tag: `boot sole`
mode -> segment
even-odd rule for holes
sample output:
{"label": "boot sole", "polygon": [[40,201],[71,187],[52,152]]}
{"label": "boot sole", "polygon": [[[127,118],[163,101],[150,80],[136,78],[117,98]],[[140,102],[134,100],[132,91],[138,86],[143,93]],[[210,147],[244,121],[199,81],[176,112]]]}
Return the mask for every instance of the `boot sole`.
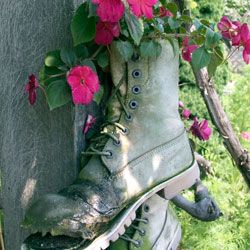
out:
{"label": "boot sole", "polygon": [[136,217],[136,211],[140,206],[144,202],[148,199],[153,195],[163,189],[163,193],[166,199],[171,199],[182,191],[192,186],[200,177],[200,173],[198,165],[195,160],[191,167],[186,170],[180,174],[160,184],[153,188],[143,195],[136,201],[130,206],[119,214],[115,220],[111,225],[109,230],[99,236],[90,243],[90,245],[83,248],[78,249],[91,250],[102,250],[106,249],[110,245],[110,241],[115,242],[119,237],[125,233],[126,227],[130,226],[133,221]]}

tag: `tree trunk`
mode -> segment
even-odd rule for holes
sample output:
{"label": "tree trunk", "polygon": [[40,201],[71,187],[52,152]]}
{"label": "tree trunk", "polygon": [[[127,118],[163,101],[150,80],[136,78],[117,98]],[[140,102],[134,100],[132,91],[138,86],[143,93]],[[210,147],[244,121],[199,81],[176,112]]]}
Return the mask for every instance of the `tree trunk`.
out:
{"label": "tree trunk", "polygon": [[1,1],[0,52],[0,78],[1,91],[0,98],[1,109],[0,114],[1,121],[0,126],[0,141],[1,145],[0,160],[1,169],[4,218],[4,233],[6,250],[19,250],[23,239],[28,233],[21,229],[20,224],[27,206],[42,194],[50,192],[55,192],[72,182],[76,175],[76,149],[74,149],[74,128],[73,124],[74,112],[70,105],[50,112],[43,95],[38,95],[38,100],[33,108],[28,103],[24,87],[30,73],[37,72],[43,61],[44,56],[47,51],[66,46],[71,45],[70,26],[70,21],[74,8],[74,1],[62,0],[32,0],[8,1]]}

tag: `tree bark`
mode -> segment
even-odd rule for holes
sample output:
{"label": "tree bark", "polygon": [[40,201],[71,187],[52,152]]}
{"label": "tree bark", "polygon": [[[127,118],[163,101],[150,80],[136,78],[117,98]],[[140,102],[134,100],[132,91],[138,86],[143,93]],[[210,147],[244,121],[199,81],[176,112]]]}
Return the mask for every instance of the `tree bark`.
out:
{"label": "tree bark", "polygon": [[222,137],[226,148],[229,152],[245,180],[248,186],[250,187],[250,160],[248,152],[241,145],[239,140],[235,134],[231,124],[223,108],[219,97],[214,87],[213,81],[209,79],[208,73],[206,67],[198,71],[193,70],[196,80],[204,101],[209,112],[213,123]]}

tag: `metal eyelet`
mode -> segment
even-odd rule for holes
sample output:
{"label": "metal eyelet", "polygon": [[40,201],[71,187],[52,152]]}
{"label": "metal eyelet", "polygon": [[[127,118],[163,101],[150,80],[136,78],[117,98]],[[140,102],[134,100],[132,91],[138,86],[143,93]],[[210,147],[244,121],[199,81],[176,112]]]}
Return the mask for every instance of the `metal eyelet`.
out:
{"label": "metal eyelet", "polygon": [[132,72],[132,76],[135,78],[140,78],[142,75],[141,70],[137,69]]}
{"label": "metal eyelet", "polygon": [[122,129],[121,133],[124,135],[128,135],[129,133],[129,129],[125,127],[126,128]]}
{"label": "metal eyelet", "polygon": [[141,87],[136,85],[137,86],[133,86],[132,88],[132,92],[135,94],[139,94],[141,91]]}
{"label": "metal eyelet", "polygon": [[135,247],[139,248],[141,245],[141,241],[137,240],[134,242]]}
{"label": "metal eyelet", "polygon": [[129,103],[129,107],[132,109],[134,109],[138,108],[139,105],[137,101],[133,100],[132,99]]}
{"label": "metal eyelet", "polygon": [[113,152],[109,150],[108,150],[105,152],[110,154],[109,155],[105,155],[107,159],[112,159],[113,157]]}
{"label": "metal eyelet", "polygon": [[146,234],[146,230],[143,229],[139,231],[140,236],[145,236]]}
{"label": "metal eyelet", "polygon": [[134,119],[133,118],[131,114],[129,114],[125,116],[125,120],[128,122],[130,122]]}
{"label": "metal eyelet", "polygon": [[132,58],[131,56],[132,61],[136,62],[137,61],[140,59],[140,55],[137,53],[133,53]]}
{"label": "metal eyelet", "polygon": [[144,208],[144,210],[146,213],[150,211],[150,209],[149,205],[145,204],[143,210]]}
{"label": "metal eyelet", "polygon": [[113,141],[113,144],[116,146],[121,146],[121,141],[119,140],[117,141]]}

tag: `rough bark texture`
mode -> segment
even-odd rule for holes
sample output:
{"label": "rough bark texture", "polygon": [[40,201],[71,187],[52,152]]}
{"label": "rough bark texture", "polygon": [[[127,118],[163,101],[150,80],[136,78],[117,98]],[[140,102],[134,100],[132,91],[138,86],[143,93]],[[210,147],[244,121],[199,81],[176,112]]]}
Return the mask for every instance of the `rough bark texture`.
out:
{"label": "rough bark texture", "polygon": [[194,71],[195,77],[203,98],[214,124],[223,138],[225,146],[231,155],[236,165],[240,171],[245,180],[250,188],[250,158],[248,152],[243,148],[234,132],[231,124],[221,104],[220,99],[214,87],[213,82],[209,80],[209,77],[206,68],[205,68],[198,71]]}
{"label": "rough bark texture", "polygon": [[25,0],[19,1],[13,0],[5,1],[1,0],[0,51],[0,84],[1,88],[0,99],[0,132],[0,143],[1,147],[0,158],[3,197],[5,241],[7,250],[19,250],[22,240],[28,234],[19,227],[26,207],[35,199],[44,193],[56,191],[72,182],[76,175],[76,165],[74,148],[73,109],[69,106],[50,112],[42,95],[38,95],[38,101],[34,107],[29,106],[24,89],[24,85],[27,80],[27,76],[32,72],[37,72],[42,63],[44,55],[47,51],[71,44],[69,25],[75,1],[61,0]]}

